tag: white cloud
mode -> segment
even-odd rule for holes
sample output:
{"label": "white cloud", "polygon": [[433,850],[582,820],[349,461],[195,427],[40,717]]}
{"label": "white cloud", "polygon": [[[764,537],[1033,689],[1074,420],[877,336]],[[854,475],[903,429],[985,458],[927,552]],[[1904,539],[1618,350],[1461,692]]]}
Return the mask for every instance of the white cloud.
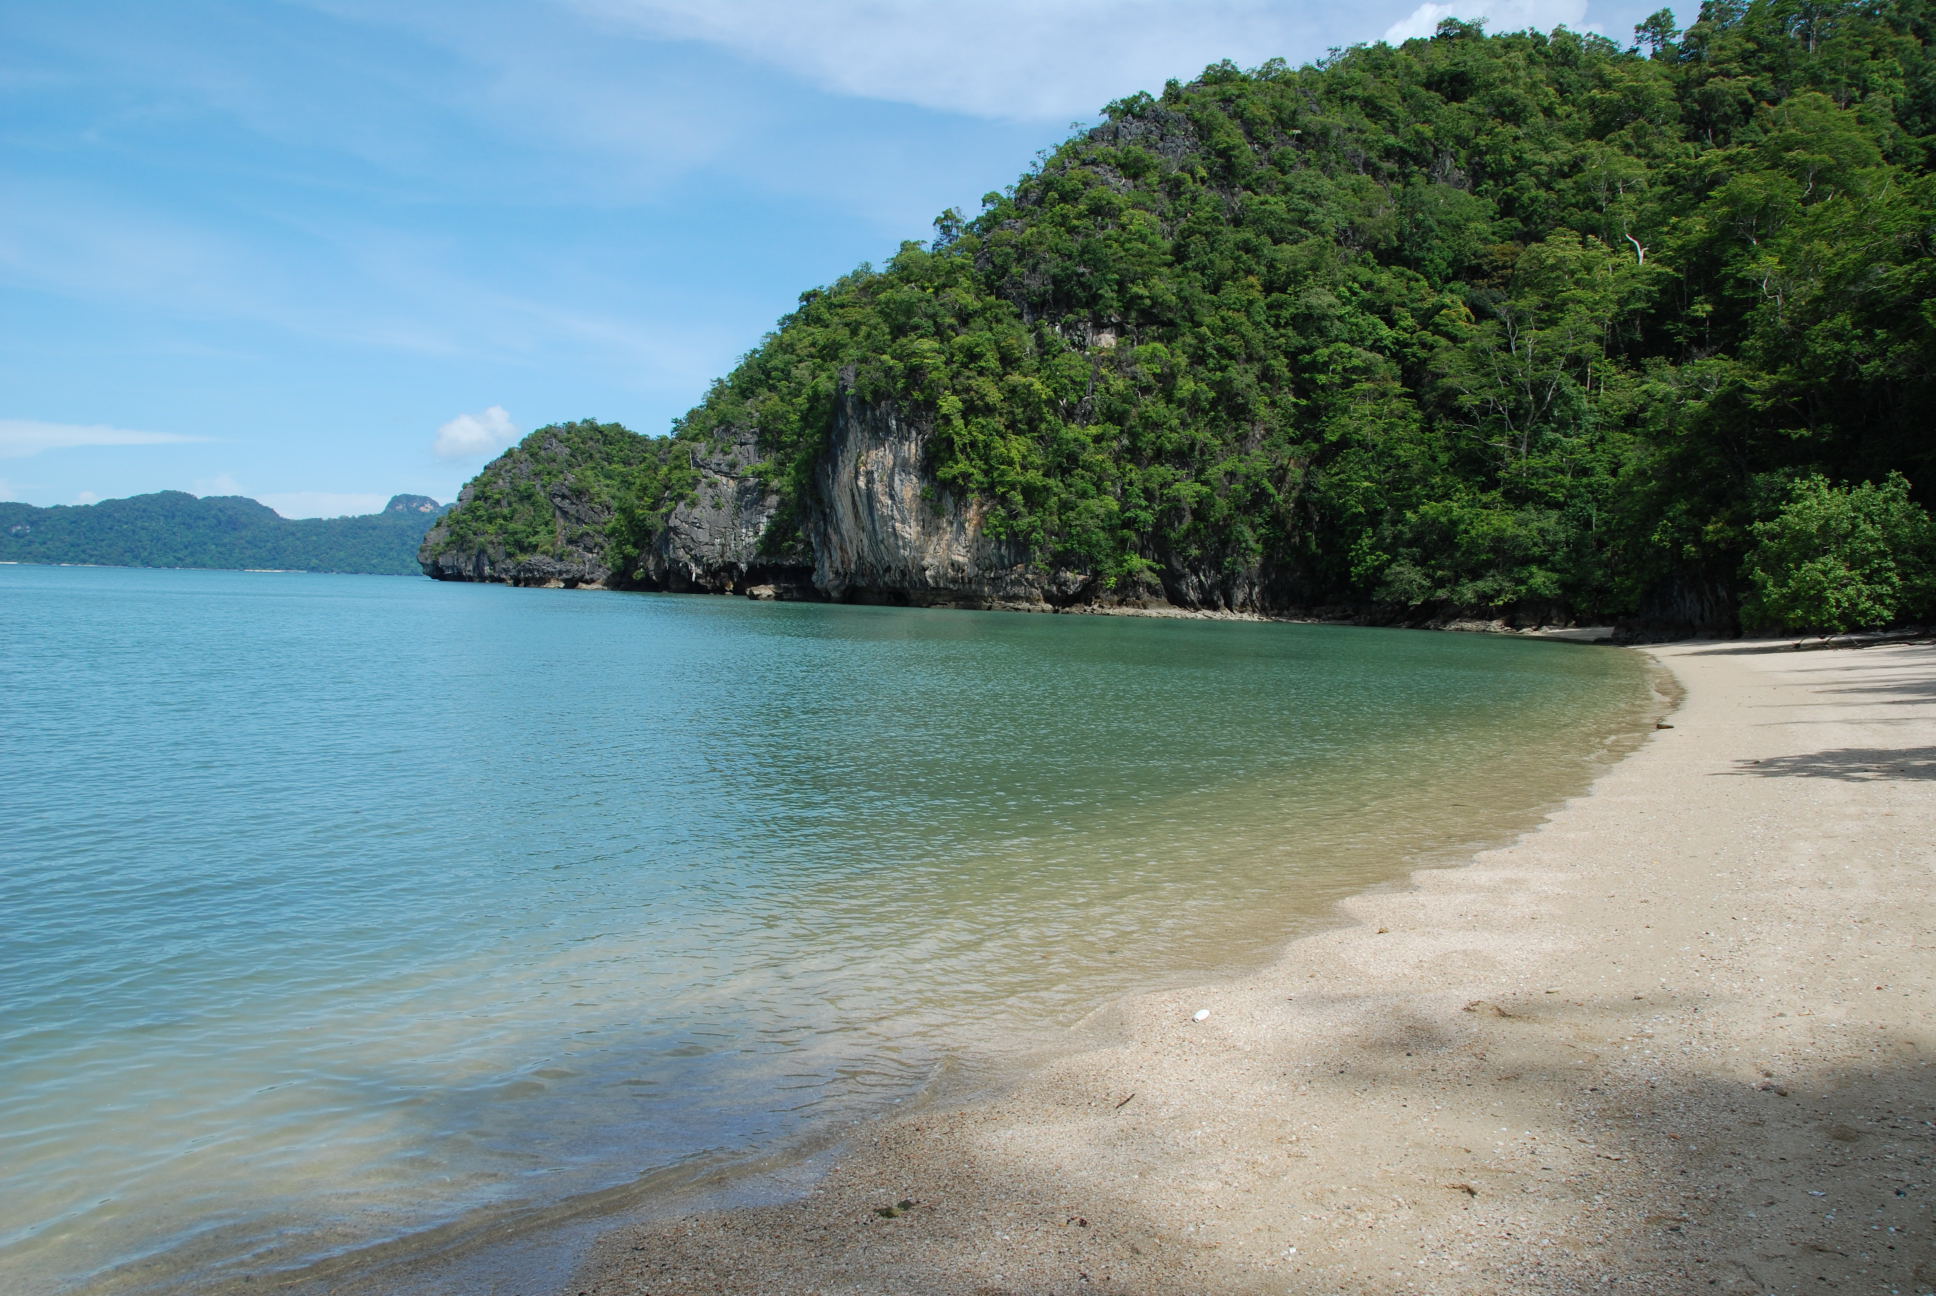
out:
{"label": "white cloud", "polygon": [[228,472],[211,478],[195,480],[190,492],[200,497],[222,496],[251,498],[289,519],[364,515],[380,511],[388,501],[388,495],[366,492],[292,491],[263,493],[252,490]]}
{"label": "white cloud", "polygon": [[438,427],[433,449],[435,454],[442,459],[479,459],[496,454],[516,441],[521,433],[502,406],[494,405],[478,413],[460,414]]}
{"label": "white cloud", "polygon": [[96,492],[89,490],[83,490],[76,493],[71,503],[77,506],[91,505],[100,501],[102,497]]}
{"label": "white cloud", "polygon": [[389,499],[386,495],[374,493],[307,491],[258,494],[257,499],[285,518],[309,518],[365,515],[381,511]]}
{"label": "white cloud", "polygon": [[1384,33],[1383,40],[1394,45],[1411,38],[1430,37],[1443,19],[1455,17],[1469,21],[1483,20],[1488,31],[1496,33],[1531,29],[1548,32],[1559,25],[1582,31],[1588,6],[1586,0],[1455,0],[1451,3],[1433,3],[1427,0],[1406,17],[1392,24]]}
{"label": "white cloud", "polygon": [[193,483],[190,493],[199,497],[216,496],[248,496],[248,490],[231,474],[224,472],[212,478],[198,479]]}
{"label": "white cloud", "polygon": [[174,444],[205,441],[210,438],[126,429],[100,424],[85,425],[14,419],[0,419],[0,458],[24,458],[52,450],[86,447]]}
{"label": "white cloud", "polygon": [[[1295,65],[1337,46],[1367,39],[1393,7],[1382,0],[1353,9],[1269,0],[982,0],[967,17],[962,7],[928,0],[564,0],[579,11],[649,37],[705,43],[781,70],[836,93],[999,119],[1063,121],[1096,113],[1105,103],[1138,89],[1154,91],[1169,77],[1187,81],[1209,64],[1227,58],[1247,68],[1278,56]],[[1566,25],[1582,31],[1588,0],[1429,0],[1385,30],[1386,41],[1430,35],[1444,16],[1484,19],[1493,32]]]}
{"label": "white cloud", "polygon": [[1278,56],[1296,64],[1352,37],[1338,35],[1341,22],[1318,7],[1254,0],[984,0],[971,11],[932,0],[737,0],[568,0],[575,8],[651,37],[702,42],[781,69],[832,92],[999,119],[1067,122],[1137,89],[1157,90],[1167,78],[1189,79],[1210,63],[1227,57],[1248,67]]}

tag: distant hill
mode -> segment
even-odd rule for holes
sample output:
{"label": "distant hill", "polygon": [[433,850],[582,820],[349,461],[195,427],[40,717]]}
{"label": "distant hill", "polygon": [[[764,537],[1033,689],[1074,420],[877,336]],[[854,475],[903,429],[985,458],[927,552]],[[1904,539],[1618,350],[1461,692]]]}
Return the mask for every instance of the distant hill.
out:
{"label": "distant hill", "polygon": [[415,555],[427,529],[448,507],[420,495],[395,495],[380,513],[327,519],[286,519],[254,499],[236,496],[199,498],[181,491],[166,491],[85,505],[41,507],[0,502],[0,561],[180,568],[301,570],[323,572],[416,575],[420,571]]}

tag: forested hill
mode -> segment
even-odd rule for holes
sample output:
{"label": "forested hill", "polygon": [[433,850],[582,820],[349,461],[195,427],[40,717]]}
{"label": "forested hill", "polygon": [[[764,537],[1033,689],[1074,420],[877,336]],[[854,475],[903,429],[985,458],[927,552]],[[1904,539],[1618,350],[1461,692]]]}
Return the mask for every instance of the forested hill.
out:
{"label": "forested hill", "polygon": [[[813,292],[666,437],[581,458],[574,471],[624,495],[595,532],[548,525],[558,495],[479,491],[425,547],[426,571],[513,580],[524,559],[583,559],[589,579],[669,588],[740,588],[764,580],[783,593],[974,602],[1148,601],[1237,608],[1360,607],[1401,619],[1478,611],[1528,618],[1634,616],[1687,625],[1868,623],[1931,614],[1929,491],[1936,486],[1936,84],[1931,1],[1711,3],[1685,32],[1664,11],[1637,31],[1635,48],[1565,31],[1488,36],[1476,25],[1447,20],[1434,38],[1348,49],[1312,66],[1211,67],[1195,82],[1121,100],[971,218],[944,213],[933,239]],[[909,446],[919,459],[920,499],[849,498],[901,470]],[[724,540],[679,531],[735,491]],[[488,469],[480,484],[520,477],[547,429]]]}
{"label": "forested hill", "polygon": [[241,497],[199,497],[176,490],[88,504],[42,508],[16,503],[0,503],[0,561],[181,568],[270,569],[379,574],[417,574],[416,552],[428,527],[448,509],[426,496],[395,495],[381,513],[328,519],[286,519],[255,500]]}

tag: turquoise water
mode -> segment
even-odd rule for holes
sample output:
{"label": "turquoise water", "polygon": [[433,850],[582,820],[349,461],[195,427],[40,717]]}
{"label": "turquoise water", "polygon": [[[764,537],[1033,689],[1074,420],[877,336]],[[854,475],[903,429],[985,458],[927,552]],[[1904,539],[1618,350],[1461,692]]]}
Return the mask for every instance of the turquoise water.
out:
{"label": "turquoise water", "polygon": [[1628,654],[1513,639],[1306,626],[904,610],[450,585],[396,578],[0,566],[0,1290],[189,1291],[228,1278],[297,1268],[469,1216],[534,1209],[682,1166],[717,1165],[820,1135],[919,1091],[945,1058],[992,1072],[1116,991],[1256,958],[1338,896],[1528,822],[1539,806],[1583,786],[1610,738],[1636,730],[1649,695],[1642,665]]}

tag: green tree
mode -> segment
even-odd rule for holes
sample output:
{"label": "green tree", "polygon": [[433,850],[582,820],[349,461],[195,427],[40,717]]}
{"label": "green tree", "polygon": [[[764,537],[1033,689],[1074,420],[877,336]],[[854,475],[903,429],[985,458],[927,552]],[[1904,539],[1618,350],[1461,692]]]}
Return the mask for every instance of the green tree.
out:
{"label": "green tree", "polygon": [[1910,498],[1909,483],[1896,472],[1881,482],[1839,488],[1818,474],[1794,482],[1779,513],[1752,528],[1756,543],[1745,565],[1750,593],[1742,616],[1751,627],[1844,631],[1887,625],[1901,616],[1930,612],[1933,595],[1932,572],[1936,570],[1936,524]]}

